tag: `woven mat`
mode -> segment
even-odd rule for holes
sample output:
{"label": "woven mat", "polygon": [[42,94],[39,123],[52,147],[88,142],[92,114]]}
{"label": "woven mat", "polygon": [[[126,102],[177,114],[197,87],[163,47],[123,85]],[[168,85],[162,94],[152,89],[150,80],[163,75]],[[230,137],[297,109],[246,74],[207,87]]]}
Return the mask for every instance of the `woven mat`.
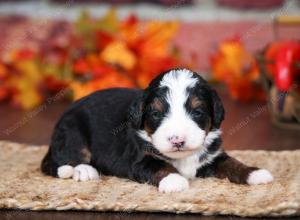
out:
{"label": "woven mat", "polygon": [[197,213],[208,215],[215,214],[245,216],[281,216],[300,215],[300,150],[294,151],[269,152],[265,151],[232,151],[228,153],[248,164],[267,168],[276,176],[273,184],[253,186],[231,184],[226,180],[221,180],[214,178],[191,180],[190,189],[181,193],[164,194],[158,193],[157,188],[146,184],[139,184],[126,179],[103,176],[100,181],[78,182],[71,180],[65,180],[44,176],[39,169],[40,162],[48,147],[40,147],[1,141],[0,146],[0,208],[5,208],[39,210],[79,210],[114,211],[131,212],[135,211],[154,212]]}

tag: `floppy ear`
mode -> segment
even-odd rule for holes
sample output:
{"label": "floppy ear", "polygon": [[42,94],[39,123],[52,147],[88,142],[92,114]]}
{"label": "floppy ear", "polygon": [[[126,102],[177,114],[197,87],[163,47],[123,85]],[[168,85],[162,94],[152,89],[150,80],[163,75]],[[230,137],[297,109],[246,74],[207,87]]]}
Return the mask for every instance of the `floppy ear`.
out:
{"label": "floppy ear", "polygon": [[219,128],[221,124],[224,119],[225,112],[224,109],[223,105],[220,98],[219,97],[217,93],[213,88],[211,91],[212,110],[213,114],[212,119],[212,129],[217,129]]}
{"label": "floppy ear", "polygon": [[128,111],[128,120],[133,128],[136,129],[140,129],[142,125],[143,109],[144,106],[143,101],[143,96],[141,96],[139,97],[131,103],[131,104]]}

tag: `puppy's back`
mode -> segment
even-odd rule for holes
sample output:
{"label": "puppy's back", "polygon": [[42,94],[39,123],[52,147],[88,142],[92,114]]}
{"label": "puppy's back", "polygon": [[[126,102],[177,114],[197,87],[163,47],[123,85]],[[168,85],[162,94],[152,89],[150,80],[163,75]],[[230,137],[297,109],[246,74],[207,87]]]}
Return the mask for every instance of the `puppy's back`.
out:
{"label": "puppy's back", "polygon": [[74,165],[83,163],[87,163],[79,152],[86,148],[95,156],[105,152],[107,152],[107,156],[113,144],[116,151],[120,144],[118,136],[125,130],[128,117],[127,112],[132,101],[142,94],[141,90],[117,88],[100,91],[98,91],[75,102],[64,112],[54,128],[49,150],[42,162],[41,168],[44,173],[49,175],[56,176],[58,167],[67,164],[75,163]]}

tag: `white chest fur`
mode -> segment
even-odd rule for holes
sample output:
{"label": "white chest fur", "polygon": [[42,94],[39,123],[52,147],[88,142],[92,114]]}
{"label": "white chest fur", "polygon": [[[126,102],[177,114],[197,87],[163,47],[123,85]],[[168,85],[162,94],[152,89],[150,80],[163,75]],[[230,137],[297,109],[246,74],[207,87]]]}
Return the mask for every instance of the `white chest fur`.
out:
{"label": "white chest fur", "polygon": [[196,177],[197,170],[202,167],[212,162],[216,156],[217,157],[221,152],[220,150],[218,151],[217,151],[213,154],[206,154],[208,155],[204,158],[200,160],[199,159],[201,155],[199,152],[192,155],[188,157],[180,159],[173,160],[171,163],[178,171],[181,175],[187,178],[192,179]]}
{"label": "white chest fur", "polygon": [[172,165],[177,169],[180,174],[187,178],[191,178],[189,179],[195,178],[197,170],[199,166],[199,153],[197,153],[195,154],[190,156],[182,159],[179,159],[172,161]]}

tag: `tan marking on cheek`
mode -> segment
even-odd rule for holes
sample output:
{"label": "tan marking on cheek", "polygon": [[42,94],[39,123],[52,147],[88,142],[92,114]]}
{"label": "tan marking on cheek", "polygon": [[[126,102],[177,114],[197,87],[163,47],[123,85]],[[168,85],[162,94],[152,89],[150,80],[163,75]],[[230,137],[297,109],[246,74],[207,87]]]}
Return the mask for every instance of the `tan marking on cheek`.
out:
{"label": "tan marking on cheek", "polygon": [[80,152],[83,158],[83,162],[88,163],[90,163],[91,159],[91,155],[92,157],[90,150],[89,152],[88,148],[84,147],[84,148],[80,150]]}
{"label": "tan marking on cheek", "polygon": [[144,124],[144,129],[147,133],[149,136],[153,134],[154,132],[148,125],[146,120]]}
{"label": "tan marking on cheek", "polygon": [[199,107],[202,103],[195,95],[194,97],[192,97],[190,102],[191,108],[195,109],[195,108]]}
{"label": "tan marking on cheek", "polygon": [[160,112],[163,112],[164,110],[163,104],[161,102],[158,98],[155,98],[153,102],[153,105],[154,109]]}
{"label": "tan marking on cheek", "polygon": [[208,121],[206,128],[205,127],[206,134],[208,134],[212,128],[211,118],[209,118]]}

